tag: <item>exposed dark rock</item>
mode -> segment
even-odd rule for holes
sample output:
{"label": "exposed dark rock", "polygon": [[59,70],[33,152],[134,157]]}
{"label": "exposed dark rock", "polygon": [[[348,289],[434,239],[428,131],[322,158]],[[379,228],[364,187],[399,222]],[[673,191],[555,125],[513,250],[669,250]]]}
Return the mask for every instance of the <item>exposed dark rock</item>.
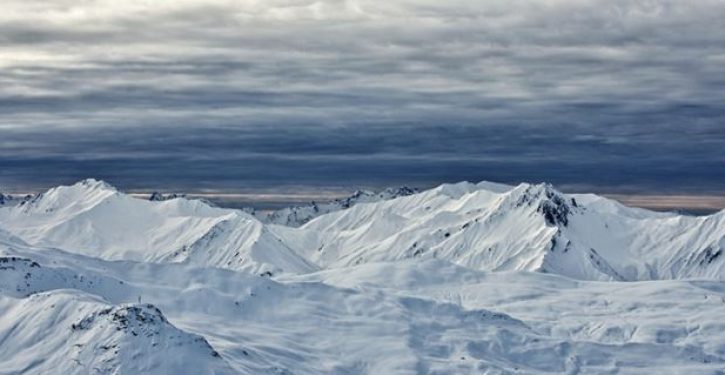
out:
{"label": "exposed dark rock", "polygon": [[179,198],[183,198],[186,196],[183,194],[175,194],[177,193],[169,194],[163,194],[155,191],[153,192],[152,192],[149,198],[149,201],[164,201]]}
{"label": "exposed dark rock", "polygon": [[702,251],[698,256],[699,260],[699,264],[702,265],[710,264],[717,259],[722,255],[722,249],[716,249],[712,247],[708,247]]}
{"label": "exposed dark rock", "polygon": [[[572,211],[566,198],[561,194],[556,191],[549,185],[545,185],[543,192],[543,199],[538,206],[537,211],[543,214],[548,225],[555,226],[560,225],[567,226],[569,222],[569,217]],[[572,200],[573,206],[576,202]]]}

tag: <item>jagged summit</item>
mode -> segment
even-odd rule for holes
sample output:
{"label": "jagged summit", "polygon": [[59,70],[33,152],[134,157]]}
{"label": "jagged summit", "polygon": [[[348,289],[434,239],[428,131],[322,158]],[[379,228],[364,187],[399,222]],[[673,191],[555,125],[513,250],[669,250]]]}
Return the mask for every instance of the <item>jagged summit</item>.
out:
{"label": "jagged summit", "polygon": [[567,226],[569,221],[569,217],[575,210],[579,208],[575,198],[569,198],[557,190],[550,183],[531,184],[525,183],[517,186],[511,191],[513,196],[517,198],[516,205],[517,207],[525,205],[531,206],[535,204],[537,212],[543,215],[548,225],[553,226]]}
{"label": "jagged summit", "polygon": [[385,197],[398,197],[411,195],[419,192],[419,188],[404,186],[399,187],[390,187],[386,188],[382,191],[377,193],[378,196],[382,198]]}
{"label": "jagged summit", "polygon": [[0,191],[0,206],[2,206],[11,203],[9,202],[13,200],[13,198],[12,196],[8,194],[4,194],[4,193]]}
{"label": "jagged summit", "polygon": [[176,193],[164,194],[157,191],[153,191],[150,195],[148,199],[150,201],[165,201],[180,198],[186,198],[186,194],[178,194]]}
{"label": "jagged summit", "polygon": [[32,195],[18,196],[0,192],[0,208],[5,207],[13,206],[22,205],[29,201],[35,197]]}
{"label": "jagged summit", "polygon": [[[131,374],[146,373],[169,374],[189,373],[212,375],[231,374],[235,373],[203,337],[178,329],[166,319],[159,309],[152,305],[139,305],[127,304],[116,306],[105,305],[99,298],[71,290],[37,294],[17,300],[15,313],[2,316],[3,326],[14,327],[9,331],[0,328],[12,337],[14,345],[3,345],[3,370],[9,373],[47,374],[52,373],[75,374]],[[12,364],[8,362],[8,358],[13,358]]]}
{"label": "jagged summit", "polygon": [[337,204],[344,209],[348,208],[358,203],[366,203],[384,200],[388,200],[411,195],[418,193],[419,189],[405,186],[399,187],[389,187],[377,192],[365,190],[358,190],[349,196],[344,198],[334,200],[332,203]]}
{"label": "jagged summit", "polygon": [[420,191],[416,188],[403,186],[401,187],[390,187],[377,192],[365,190],[358,190],[349,196],[344,198],[336,199],[332,201],[319,203],[314,201],[304,205],[299,205],[278,210],[267,214],[261,213],[256,214],[259,219],[267,223],[298,227],[321,215],[341,210],[347,209],[357,204],[378,202],[416,194]]}

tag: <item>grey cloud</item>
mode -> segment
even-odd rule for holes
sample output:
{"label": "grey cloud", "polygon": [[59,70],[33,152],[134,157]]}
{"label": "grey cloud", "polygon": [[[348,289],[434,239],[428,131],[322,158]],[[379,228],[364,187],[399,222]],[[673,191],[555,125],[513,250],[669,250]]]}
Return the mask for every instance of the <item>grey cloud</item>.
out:
{"label": "grey cloud", "polygon": [[254,4],[186,1],[153,5],[143,2],[31,3],[11,0],[0,20],[0,43],[10,52],[0,53],[0,184],[46,186],[55,180],[98,175],[131,186],[217,184],[230,188],[246,184],[381,184],[410,181],[425,184],[460,179],[549,180],[557,183],[667,190],[720,191],[724,189],[725,109],[725,44],[725,4],[718,1],[616,1],[493,1],[457,2],[403,1],[392,4],[375,1],[273,1]]}

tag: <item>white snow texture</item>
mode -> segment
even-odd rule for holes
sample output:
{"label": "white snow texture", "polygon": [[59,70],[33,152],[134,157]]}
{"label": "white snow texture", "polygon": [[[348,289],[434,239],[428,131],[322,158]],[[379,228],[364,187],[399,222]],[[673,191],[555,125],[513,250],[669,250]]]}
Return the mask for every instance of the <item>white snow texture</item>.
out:
{"label": "white snow texture", "polygon": [[241,210],[219,208],[184,196],[145,200],[132,197],[103,182],[89,179],[21,200],[4,195],[0,207],[0,374],[645,374],[725,374],[725,210],[708,216],[690,216],[631,208],[596,195],[564,194],[547,184],[502,185],[491,182],[447,184],[422,192],[410,188],[388,189],[379,193],[359,192],[347,199],[288,208],[258,217]]}

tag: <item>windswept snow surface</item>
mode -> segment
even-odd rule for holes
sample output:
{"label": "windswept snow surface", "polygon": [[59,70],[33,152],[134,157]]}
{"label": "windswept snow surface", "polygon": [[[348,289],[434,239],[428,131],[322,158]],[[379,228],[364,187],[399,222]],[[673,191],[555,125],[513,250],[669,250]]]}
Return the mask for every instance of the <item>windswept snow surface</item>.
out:
{"label": "windswept snow surface", "polygon": [[56,187],[19,206],[6,208],[0,211],[0,226],[33,245],[52,247],[109,260],[128,260],[152,262],[192,262],[200,265],[258,272],[309,272],[317,269],[289,248],[260,222],[243,211],[212,207],[202,201],[181,198],[159,201],[138,199],[120,192],[104,182],[88,179],[71,186]]}
{"label": "windswept snow surface", "polygon": [[453,185],[446,185],[415,195],[372,204],[360,204],[345,210],[321,216],[302,227],[307,233],[306,242],[297,250],[322,267],[329,268],[345,267],[370,262],[383,262],[414,258],[425,259],[443,259],[468,268],[491,271],[535,271],[558,274],[579,279],[632,281],[700,277],[722,280],[725,276],[725,211],[709,216],[696,217],[654,212],[622,206],[616,202],[592,195],[565,195],[546,184],[523,184],[513,187],[487,183],[475,184],[461,183]]}
{"label": "windswept snow surface", "polygon": [[241,211],[217,208],[186,198],[151,201],[133,198],[100,181],[86,180],[74,185],[55,188],[26,202],[0,208],[0,374],[469,374],[642,374],[663,373],[722,374],[725,366],[725,275],[722,252],[725,247],[725,213],[695,217],[633,209],[594,195],[564,195],[547,184],[510,186],[490,183],[444,185],[424,192],[361,202],[317,216],[300,227],[266,224]]}

